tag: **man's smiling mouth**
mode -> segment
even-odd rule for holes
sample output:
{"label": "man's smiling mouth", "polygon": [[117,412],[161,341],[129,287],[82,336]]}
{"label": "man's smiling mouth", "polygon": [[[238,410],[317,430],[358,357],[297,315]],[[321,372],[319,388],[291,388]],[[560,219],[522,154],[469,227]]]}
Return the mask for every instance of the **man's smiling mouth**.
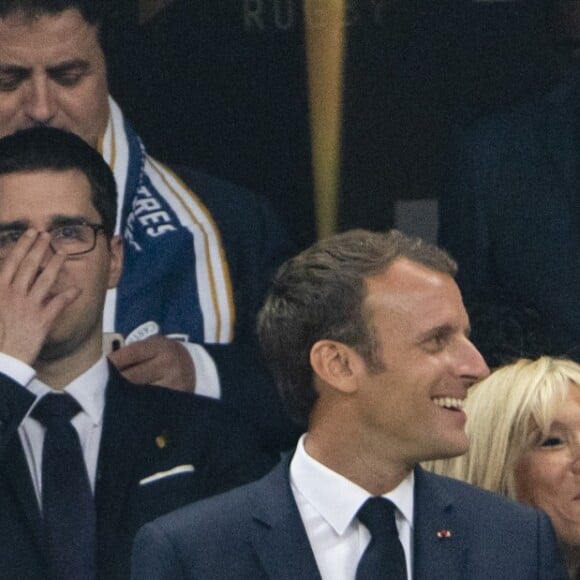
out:
{"label": "man's smiling mouth", "polygon": [[464,406],[465,401],[466,400],[452,397],[436,397],[432,399],[435,404],[443,408],[450,410],[462,410]]}

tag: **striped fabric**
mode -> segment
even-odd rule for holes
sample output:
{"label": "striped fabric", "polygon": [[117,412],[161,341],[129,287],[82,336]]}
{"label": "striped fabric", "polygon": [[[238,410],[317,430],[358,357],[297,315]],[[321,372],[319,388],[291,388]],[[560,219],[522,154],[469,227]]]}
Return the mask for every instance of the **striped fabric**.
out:
{"label": "striped fabric", "polygon": [[161,334],[174,334],[189,342],[226,343],[233,341],[234,306],[229,272],[219,230],[207,209],[197,196],[174,172],[147,154],[141,141],[127,122],[117,104],[110,97],[110,118],[99,149],[115,175],[119,193],[119,207],[116,230],[125,238],[125,270],[118,289],[109,293],[105,309],[105,331],[115,330],[127,336],[137,328],[155,322]]}

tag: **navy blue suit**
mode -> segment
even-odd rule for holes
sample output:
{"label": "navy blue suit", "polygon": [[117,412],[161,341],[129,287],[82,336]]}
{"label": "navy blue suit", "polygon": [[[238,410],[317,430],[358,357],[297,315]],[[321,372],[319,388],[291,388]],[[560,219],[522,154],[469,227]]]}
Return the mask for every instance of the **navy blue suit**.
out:
{"label": "navy blue suit", "polygon": [[[276,460],[262,452],[245,426],[215,401],[156,387],[134,385],[124,379],[112,368],[107,388],[104,420],[98,460],[95,496],[97,516],[98,579],[103,580],[123,580],[129,577],[129,558],[134,535],[144,523],[194,501],[226,490],[261,476],[269,470]],[[27,391],[0,373],[0,420],[4,426],[0,431],[0,580],[46,580],[46,564],[41,533],[41,516],[25,456],[16,429],[34,399]],[[193,470],[170,475],[166,473],[176,466],[193,465]],[[152,481],[146,481],[153,475],[157,477]]]}
{"label": "navy blue suit", "polygon": [[[288,459],[261,480],[216,497],[179,510],[146,525],[137,536],[133,550],[132,579],[140,580],[320,580],[320,574],[290,487]],[[432,474],[416,468],[413,574],[416,580],[564,579],[568,576],[561,559],[551,524],[545,514],[460,482]],[[436,533],[448,529],[452,537],[441,539]]]}
{"label": "navy blue suit", "polygon": [[490,118],[466,133],[460,140],[451,184],[440,204],[440,244],[456,258],[459,264],[458,282],[467,301],[478,294],[500,291],[512,302],[535,307],[555,331],[556,352],[580,358],[580,81],[578,77],[567,79],[548,94],[503,115]]}
{"label": "navy blue suit", "polygon": [[207,175],[178,166],[175,171],[196,194],[208,209],[220,230],[232,281],[236,315],[234,341],[230,344],[202,344],[216,362],[222,388],[222,396],[220,400],[252,423],[261,434],[263,442],[277,450],[286,450],[294,446],[300,432],[287,414],[258,345],[255,329],[257,313],[271,284],[275,272],[282,262],[293,255],[294,249],[280,223],[267,202],[245,190]]}

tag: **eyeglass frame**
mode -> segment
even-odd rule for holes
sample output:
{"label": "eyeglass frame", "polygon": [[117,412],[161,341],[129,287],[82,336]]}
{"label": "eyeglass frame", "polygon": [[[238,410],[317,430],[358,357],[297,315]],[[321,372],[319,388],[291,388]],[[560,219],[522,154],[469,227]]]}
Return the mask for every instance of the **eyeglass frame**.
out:
{"label": "eyeglass frame", "polygon": [[[97,240],[97,235],[99,231],[105,232],[105,226],[102,224],[96,224],[87,222],[83,220],[79,220],[78,222],[72,223],[65,223],[53,226],[43,232],[51,234],[49,233],[61,228],[79,226],[88,227],[93,230],[93,242],[91,248],[80,252],[68,253],[65,252],[67,258],[79,256],[87,254],[91,252],[95,249]],[[54,254],[58,252],[53,246],[51,239],[49,246]],[[4,260],[8,256],[2,257],[0,254],[0,260]],[[23,235],[25,230],[21,230]]]}

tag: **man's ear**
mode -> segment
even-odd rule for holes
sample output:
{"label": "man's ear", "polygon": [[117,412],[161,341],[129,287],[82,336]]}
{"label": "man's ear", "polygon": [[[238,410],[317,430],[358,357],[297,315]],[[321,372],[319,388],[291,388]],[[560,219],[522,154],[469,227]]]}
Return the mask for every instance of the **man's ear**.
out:
{"label": "man's ear", "polygon": [[360,357],[354,349],[340,342],[326,339],[316,342],[312,347],[310,353],[310,363],[314,372],[320,379],[333,388],[346,393],[350,393],[356,391],[357,381],[357,369],[360,364]]}
{"label": "man's ear", "polygon": [[109,289],[115,288],[117,285],[122,273],[123,263],[123,241],[122,236],[116,235],[111,240],[109,244],[110,260],[110,264],[108,286]]}

